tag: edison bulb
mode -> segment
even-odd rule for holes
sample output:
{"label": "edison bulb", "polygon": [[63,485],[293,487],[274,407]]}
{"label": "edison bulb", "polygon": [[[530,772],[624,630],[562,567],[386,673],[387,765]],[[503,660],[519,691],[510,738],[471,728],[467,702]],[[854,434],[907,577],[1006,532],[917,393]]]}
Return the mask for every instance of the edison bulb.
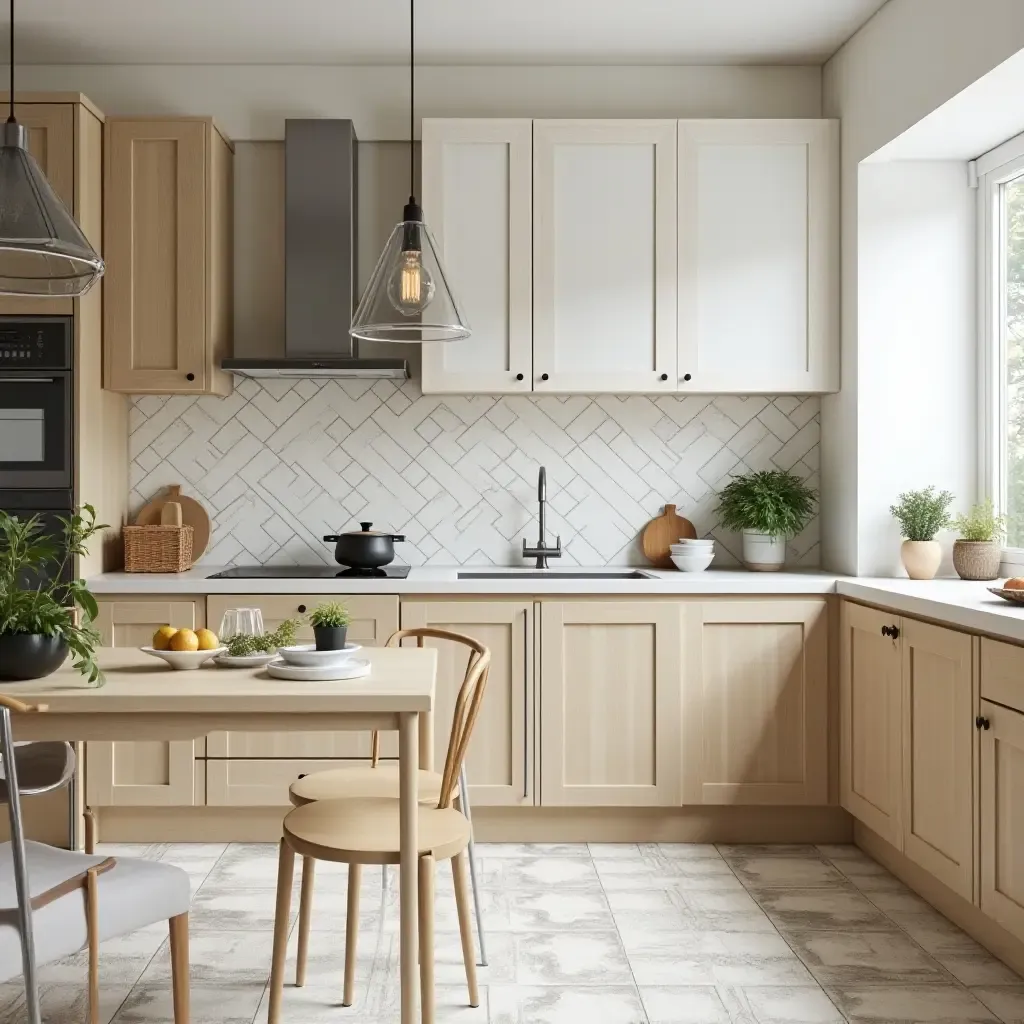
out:
{"label": "edison bulb", "polygon": [[387,289],[388,296],[394,308],[404,315],[413,316],[423,311],[434,297],[435,285],[432,277],[422,262],[420,251],[411,250],[402,252],[400,261],[388,280]]}

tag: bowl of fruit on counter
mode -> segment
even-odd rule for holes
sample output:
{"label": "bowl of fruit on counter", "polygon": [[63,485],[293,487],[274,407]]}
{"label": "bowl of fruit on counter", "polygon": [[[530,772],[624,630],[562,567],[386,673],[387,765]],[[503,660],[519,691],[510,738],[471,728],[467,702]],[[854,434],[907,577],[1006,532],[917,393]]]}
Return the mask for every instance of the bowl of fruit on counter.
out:
{"label": "bowl of fruit on counter", "polygon": [[142,651],[162,660],[174,670],[188,670],[198,668],[211,659],[226,652],[228,648],[221,643],[216,633],[208,629],[181,628],[170,625],[163,625],[157,630],[153,637],[152,645],[141,647]]}

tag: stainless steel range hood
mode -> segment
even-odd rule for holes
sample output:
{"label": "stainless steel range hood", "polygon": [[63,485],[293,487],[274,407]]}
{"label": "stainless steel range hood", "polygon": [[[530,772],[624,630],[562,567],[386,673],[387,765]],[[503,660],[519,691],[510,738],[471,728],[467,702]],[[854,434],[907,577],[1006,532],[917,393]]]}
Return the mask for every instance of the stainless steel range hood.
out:
{"label": "stainless steel range hood", "polygon": [[348,331],[357,299],[356,289],[357,193],[357,141],[351,119],[291,119],[285,124],[285,349],[283,358],[225,358],[221,366],[235,375],[256,378],[311,377],[408,378],[407,362],[399,358],[362,358]]}

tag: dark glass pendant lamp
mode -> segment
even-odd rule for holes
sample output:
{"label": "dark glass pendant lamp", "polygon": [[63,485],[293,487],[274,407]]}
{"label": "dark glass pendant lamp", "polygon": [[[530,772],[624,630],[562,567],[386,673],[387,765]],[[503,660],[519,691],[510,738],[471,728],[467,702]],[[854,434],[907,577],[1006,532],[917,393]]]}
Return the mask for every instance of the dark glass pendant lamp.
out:
{"label": "dark glass pendant lamp", "polygon": [[83,295],[104,272],[104,265],[28,150],[28,132],[15,118],[14,108],[14,0],[10,0],[10,114],[4,127],[0,156],[0,294],[43,297],[71,297]]}
{"label": "dark glass pendant lamp", "polygon": [[410,198],[404,209],[402,219],[393,230],[379,259],[353,318],[350,330],[352,337],[369,341],[404,342],[454,341],[469,337],[471,332],[464,315],[449,285],[436,243],[423,219],[423,214],[414,194],[414,0],[410,0],[410,122],[409,129],[410,171]]}

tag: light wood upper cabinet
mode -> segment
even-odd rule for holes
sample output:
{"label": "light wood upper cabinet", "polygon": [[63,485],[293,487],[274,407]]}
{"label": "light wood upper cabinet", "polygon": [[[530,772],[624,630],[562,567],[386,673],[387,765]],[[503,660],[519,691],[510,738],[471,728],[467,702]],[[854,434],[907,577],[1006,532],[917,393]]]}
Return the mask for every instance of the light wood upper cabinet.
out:
{"label": "light wood upper cabinet", "polygon": [[680,120],[678,127],[679,250],[678,387],[682,391],[752,393],[826,392],[839,390],[838,299],[838,122],[826,120],[722,120]]}
{"label": "light wood upper cabinet", "polygon": [[678,806],[680,802],[680,752],[683,606],[682,602],[613,601],[545,602],[540,605],[540,758],[541,804],[547,806]]}
{"label": "light wood upper cabinet", "polygon": [[[115,806],[190,806],[204,804],[205,796],[201,773],[197,773],[196,758],[204,752],[205,741],[191,741],[87,742],[86,747],[86,804],[92,807]],[[163,624],[198,629],[206,624],[202,599],[149,600],[133,599],[99,600],[99,614],[95,624],[100,634],[103,646],[130,647],[150,645],[153,633]]]}
{"label": "light wood upper cabinet", "polygon": [[[427,626],[445,629],[472,637],[489,648],[492,658],[485,693],[468,751],[466,768],[472,806],[532,805],[534,801],[533,764],[533,717],[534,609],[532,602],[512,602],[486,600],[461,602],[402,602],[402,629]],[[440,771],[449,741],[455,699],[465,673],[468,650],[460,645],[427,639],[425,644],[439,648],[437,704],[434,716],[435,736],[435,768]]]}
{"label": "light wood upper cabinet", "polygon": [[534,390],[565,392],[670,392],[676,389],[676,122],[663,120],[534,120],[533,170],[534,208],[533,236]]}
{"label": "light wood upper cabinet", "polygon": [[966,634],[904,618],[899,639],[902,651],[903,851],[907,856],[966,899],[972,900],[974,883],[973,746],[975,731],[972,688],[972,638]]}
{"label": "light wood upper cabinet", "polygon": [[841,804],[853,815],[897,848],[903,848],[902,804],[902,654],[898,639],[882,634],[882,628],[901,627],[899,616],[843,601],[841,613],[840,688],[841,718]]}
{"label": "light wood upper cabinet", "polygon": [[[396,596],[359,595],[355,596],[320,595],[210,595],[207,600],[208,620],[212,629],[217,630],[227,608],[258,607],[262,611],[265,628],[271,631],[287,618],[301,618],[323,601],[339,601],[347,607],[352,618],[348,634],[349,641],[365,646],[382,646],[398,627],[400,602]],[[257,732],[231,732],[212,733],[207,742],[207,755],[211,758],[282,758],[287,759],[364,758],[370,755],[370,734],[344,731],[335,733]],[[298,633],[300,641],[312,642],[312,628],[303,624]],[[249,805],[250,797],[240,802]],[[282,802],[276,799],[271,806]]]}
{"label": "light wood upper cabinet", "polygon": [[220,359],[229,354],[232,338],[232,148],[208,118],[109,119],[105,125],[105,388],[135,393],[229,394],[232,377],[220,369]]}
{"label": "light wood upper cabinet", "polygon": [[828,613],[824,600],[711,601],[688,606],[683,699],[684,804],[731,804],[822,805],[828,803]]}
{"label": "light wood upper cabinet", "polygon": [[423,393],[501,393],[530,392],[532,384],[532,121],[528,119],[424,119],[422,123],[422,199],[425,215],[443,255],[445,269],[472,330],[472,337],[462,341],[423,345],[422,384]]}

